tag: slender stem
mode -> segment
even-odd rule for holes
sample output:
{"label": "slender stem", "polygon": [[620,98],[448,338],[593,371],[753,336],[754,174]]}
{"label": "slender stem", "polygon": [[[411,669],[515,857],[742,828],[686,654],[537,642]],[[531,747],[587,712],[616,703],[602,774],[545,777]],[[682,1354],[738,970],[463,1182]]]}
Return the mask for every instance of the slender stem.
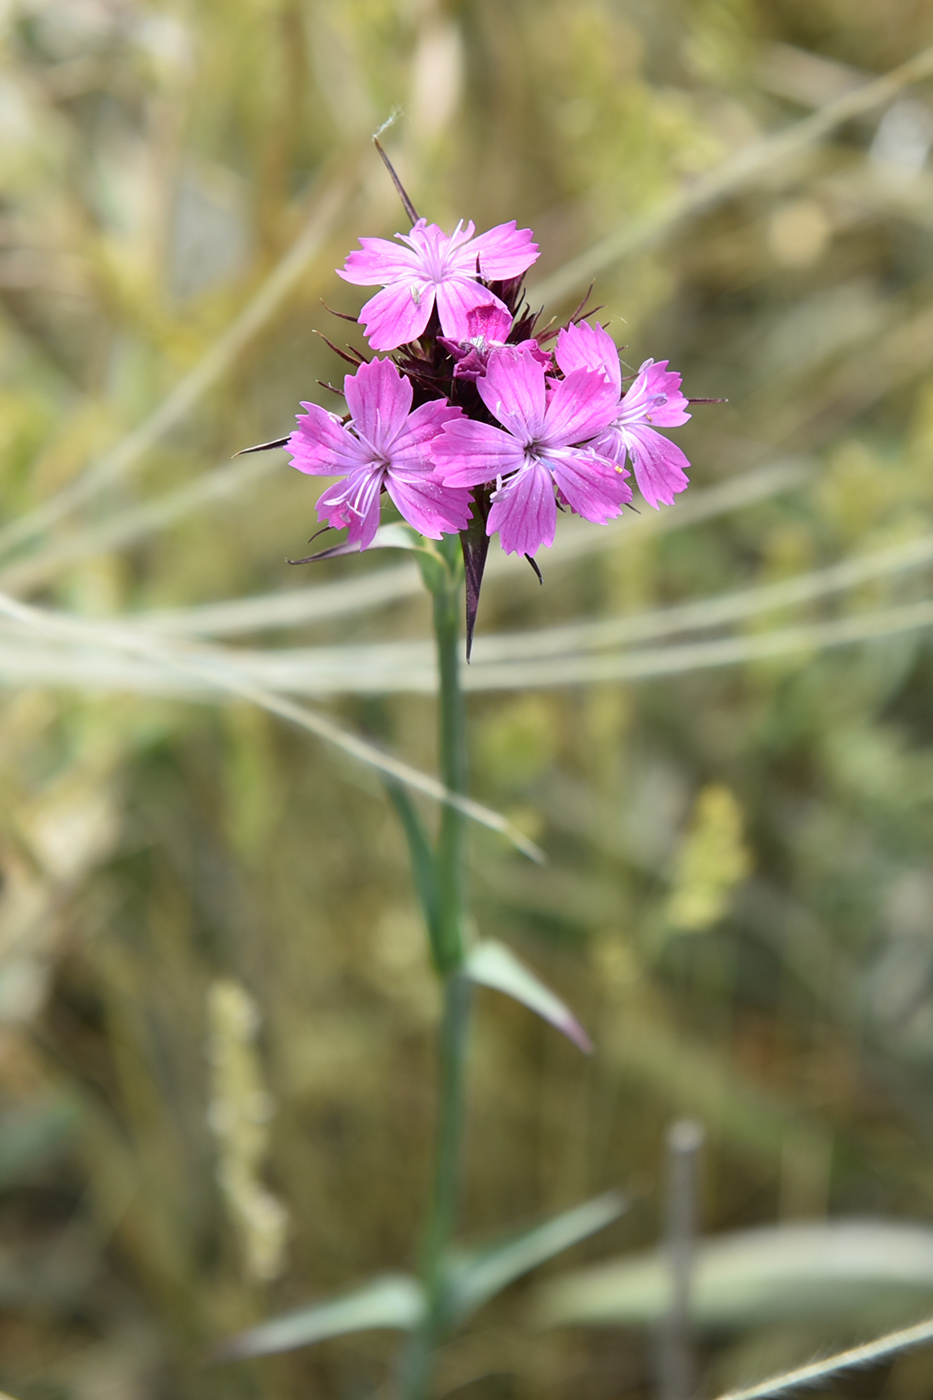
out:
{"label": "slender stem", "polygon": [[697,1229],[698,1160],[704,1133],[699,1124],[683,1118],[672,1124],[667,1137],[668,1163],[666,1238],[671,1287],[671,1301],[659,1333],[659,1393],[662,1400],[690,1400],[696,1390],[695,1361],[690,1321],[690,1301]]}
{"label": "slender stem", "polygon": [[422,1325],[410,1335],[403,1357],[400,1393],[404,1400],[426,1400],[436,1351],[446,1323],[446,1256],[455,1221],[459,1186],[459,1164],[465,1102],[465,1074],[471,1000],[469,980],[454,972],[445,981],[443,1018],[440,1035],[441,1074],[439,1111],[431,1198],[422,1245],[421,1274],[427,1307]]}
{"label": "slender stem", "polygon": [[[456,793],[465,795],[467,776],[464,698],[460,682],[459,631],[461,604],[459,581],[434,591],[434,620],[439,678],[439,742],[441,774],[446,787]],[[459,967],[464,955],[463,928],[465,818],[461,811],[446,804],[442,812],[436,859],[439,906],[439,953],[442,960],[441,970],[445,975]]]}
{"label": "slender stem", "polygon": [[[435,951],[437,970],[443,984],[443,1009],[439,1045],[440,1061],[439,1104],[432,1186],[421,1251],[421,1277],[427,1303],[423,1323],[410,1337],[402,1358],[400,1393],[404,1400],[427,1400],[435,1352],[446,1323],[446,1258],[455,1224],[459,1192],[461,1143],[465,1108],[465,1078],[471,1006],[471,985],[462,972],[465,948],[463,927],[465,822],[462,813],[446,805],[443,812],[435,853],[438,923]],[[459,575],[452,573],[432,586],[439,679],[439,740],[441,773],[446,786],[456,793],[466,792],[465,710],[459,672],[459,623],[462,600]]]}

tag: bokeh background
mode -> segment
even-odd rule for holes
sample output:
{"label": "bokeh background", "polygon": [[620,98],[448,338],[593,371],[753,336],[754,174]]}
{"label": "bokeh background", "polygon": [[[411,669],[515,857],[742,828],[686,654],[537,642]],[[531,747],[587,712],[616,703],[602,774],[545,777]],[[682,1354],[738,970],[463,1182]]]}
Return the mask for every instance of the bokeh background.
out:
{"label": "bokeh background", "polygon": [[[470,1238],[556,1211],[619,1184],[632,1204],[622,1220],[544,1273],[652,1248],[663,1228],[665,1132],[684,1113],[705,1125],[699,1206],[703,1233],[808,1224],[814,1246],[752,1321],[721,1305],[699,1348],[706,1393],[930,1310],[933,1189],[933,664],[929,642],[933,507],[933,86],[922,81],[845,108],[850,95],[933,44],[930,0],[232,0],[4,0],[0,7],[0,589],[31,603],[121,627],[128,645],[3,622],[0,635],[0,1385],[20,1400],[286,1400],[383,1396],[395,1339],[373,1332],[271,1360],[208,1368],[210,1346],[237,1329],[378,1271],[412,1266],[433,1125],[432,1037],[438,1010],[393,814],[371,769],[157,652],[208,637],[268,689],[292,695],[427,772],[434,768],[426,606],[403,554],[289,568],[315,527],[315,483],[290,471],[281,451],[229,460],[239,447],[288,434],[300,399],[337,403],[319,384],[344,372],[315,329],[340,342],[360,335],[322,306],[355,314],[362,296],[333,275],[360,234],[391,236],[403,219],[368,137],[400,106],[385,140],[419,210],[436,222],[532,226],[542,248],[529,295],[566,317],[591,283],[630,364],[669,358],[692,396],[719,397],[675,435],[693,462],[692,487],[673,507],[602,530],[563,520],[540,587],[522,561],[497,563],[484,591],[471,679],[472,790],[545,847],[548,865],[535,869],[498,835],[475,829],[471,881],[477,928],[512,944],[574,1007],[598,1042],[592,1059],[494,993],[479,997],[462,1230]],[[437,1393],[507,1400],[595,1400],[656,1394],[650,1325],[540,1326],[537,1276],[486,1309],[441,1358]],[[902,1226],[891,1247],[861,1251],[868,1282],[856,1305],[819,1272],[824,1222],[868,1218]],[[828,1388],[827,1394],[926,1400],[933,1361],[920,1353]],[[732,1290],[756,1287],[754,1256]]]}

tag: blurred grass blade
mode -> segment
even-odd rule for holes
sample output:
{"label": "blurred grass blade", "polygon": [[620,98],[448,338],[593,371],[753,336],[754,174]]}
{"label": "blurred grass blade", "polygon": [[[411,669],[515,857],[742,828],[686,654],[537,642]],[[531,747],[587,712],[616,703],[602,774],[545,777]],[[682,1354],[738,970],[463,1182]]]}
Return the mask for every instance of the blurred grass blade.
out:
{"label": "blurred grass blade", "polygon": [[283,1314],[234,1337],[216,1349],[213,1359],[220,1361],[240,1359],[289,1351],[335,1337],[367,1330],[385,1329],[409,1331],[419,1324],[424,1310],[422,1291],[416,1280],[405,1274],[388,1274],[373,1279],[349,1293]]}
{"label": "blurred grass blade", "polygon": [[263,629],[301,625],[391,605],[417,595],[422,586],[420,575],[411,562],[343,579],[269,594],[228,600],[191,607],[137,614],[131,621],[153,630],[193,636],[223,636]]}
{"label": "blurred grass blade", "polygon": [[[240,461],[227,462],[152,500],[113,512],[101,521],[51,543],[47,548],[0,568],[0,586],[12,592],[30,587],[61,567],[98,554],[124,548],[163,529],[218,500],[226,500],[281,469],[279,459],[259,455]],[[405,566],[302,591],[298,590],[145,616],[141,621],[190,633],[252,631],[258,626],[277,626],[360,611],[418,594],[422,585],[418,573]],[[627,516],[599,531],[588,530],[578,521],[566,520],[548,559],[549,569],[617,546],[619,530],[662,533],[726,514],[792,489],[806,477],[806,465],[799,459],[787,459],[737,476],[716,486],[697,490],[692,500],[678,502],[676,510],[660,515]],[[490,558],[485,577],[506,577],[515,567],[515,561],[499,551]],[[399,525],[386,525],[382,530],[401,530]],[[415,548],[396,543],[393,547]]]}
{"label": "blurred grass blade", "polygon": [[88,469],[29,514],[20,517],[0,532],[0,550],[7,551],[23,540],[47,530],[105,487],[129,475],[141,462],[148,451],[185,417],[192,407],[229,371],[241,353],[285,301],[330,234],[358,180],[359,159],[344,166],[328,184],[315,188],[310,214],[300,234],[223,335],[217,339],[196,366],[175,387],[160,405],[133,431]]}
{"label": "blurred grass blade", "polygon": [[[738,1329],[776,1323],[811,1322],[815,1319],[884,1317],[890,1320],[933,1302],[933,1230],[923,1225],[848,1220],[821,1224],[784,1226],[739,1232],[708,1240],[698,1248],[691,1289],[691,1315],[695,1324],[710,1329]],[[541,1318],[548,1324],[617,1325],[650,1325],[665,1315],[670,1305],[671,1275],[664,1255],[654,1251],[612,1261],[558,1280],[543,1290],[540,1303]]]}
{"label": "blurred grass blade", "polygon": [[804,1386],[808,1386],[851,1369],[875,1364],[916,1346],[933,1343],[933,1320],[927,1320],[816,1362],[811,1363],[754,1385],[725,1393],[717,1400],[765,1400],[769,1397],[782,1395]]}
{"label": "blurred grass blade", "polygon": [[[293,719],[300,710],[281,693],[320,699],[349,694],[435,694],[436,675],[429,647],[418,642],[378,643],[361,646],[240,650],[202,647],[197,652],[160,641],[154,629],[136,627],[131,617],[104,625],[63,617],[58,645],[39,645],[15,635],[0,638],[0,685],[34,684],[61,685],[84,691],[125,690],[209,701],[226,689]],[[852,614],[826,622],[788,626],[751,634],[615,651],[486,660],[482,650],[462,678],[469,692],[556,688],[609,682],[634,681],[768,661],[786,656],[878,641],[933,627],[933,602],[926,599],[904,605]],[[406,766],[382,756],[377,761],[373,747],[354,741],[354,751],[380,769],[401,775]],[[534,860],[544,859],[537,847],[510,829],[508,838]],[[315,731],[341,745],[338,728],[319,716]],[[480,805],[448,795],[442,798],[465,811],[480,812]],[[431,779],[411,784],[435,797],[444,790]],[[504,832],[508,824],[499,818],[484,823]],[[120,656],[121,651],[141,658],[141,664]],[[499,651],[499,638],[492,638],[492,651]]]}
{"label": "blurred grass blade", "polygon": [[468,691],[542,688],[639,680],[771,660],[791,654],[813,652],[877,640],[886,641],[897,634],[933,628],[933,602],[927,599],[909,604],[848,615],[825,623],[795,625],[748,635],[730,636],[703,641],[592,654],[580,653],[563,657],[488,664],[474,662],[463,683]]}
{"label": "blurred grass blade", "polygon": [[248,457],[240,461],[227,462],[203,472],[193,480],[151,500],[112,513],[99,522],[52,541],[38,553],[25,555],[0,568],[0,586],[11,591],[26,590],[63,567],[105,553],[127,548],[137,541],[187,518],[194,511],[226,500],[259,483],[280,467],[274,458]]}
{"label": "blurred grass blade", "polygon": [[452,1261],[448,1274],[450,1294],[449,1308],[452,1320],[460,1321],[476,1310],[518,1278],[611,1223],[627,1209],[626,1201],[616,1192],[610,1192],[548,1220],[488,1246],[470,1251],[458,1251]]}
{"label": "blurred grass blade", "polygon": [[484,634],[483,640],[483,660],[488,663],[500,660],[516,661],[626,645],[745,620],[858,587],[869,581],[922,568],[933,562],[933,534],[927,534],[881,551],[854,555],[826,568],[797,574],[779,582],[717,594],[686,602],[593,620],[585,618],[558,626],[520,632]]}
{"label": "blurred grass blade", "polygon": [[386,791],[398,815],[405,834],[408,847],[412,879],[431,942],[432,952],[437,952],[438,923],[438,891],[434,856],[421,820],[408,791],[396,782],[385,780]]}
{"label": "blurred grass blade", "polygon": [[891,101],[902,89],[933,75],[933,47],[926,48],[886,74],[846,92],[795,124],[745,145],[721,163],[702,174],[638,218],[625,220],[620,227],[531,287],[527,293],[532,303],[556,300],[631,253],[656,245],[687,219],[712,208],[778,164],[820,142],[838,127]]}
{"label": "blurred grass blade", "polygon": [[494,940],[486,940],[476,945],[469,953],[464,970],[467,976],[475,983],[498,990],[520,1002],[557,1028],[586,1053],[591,1053],[594,1047],[587,1033],[562,1000],[553,992],[504,945]]}
{"label": "blurred grass blade", "polygon": [[254,684],[217,650],[175,651],[138,632],[111,626],[104,627],[32,607],[0,593],[0,613],[31,630],[79,643],[100,643],[144,658],[169,671],[198,678],[214,690],[238,696],[314,734],[381,773],[456,808],[471,819],[501,833],[533,861],[544,862],[544,853],[501,815],[468,798],[450,791],[438,780],[383,752],[364,740],[347,732],[330,719]]}

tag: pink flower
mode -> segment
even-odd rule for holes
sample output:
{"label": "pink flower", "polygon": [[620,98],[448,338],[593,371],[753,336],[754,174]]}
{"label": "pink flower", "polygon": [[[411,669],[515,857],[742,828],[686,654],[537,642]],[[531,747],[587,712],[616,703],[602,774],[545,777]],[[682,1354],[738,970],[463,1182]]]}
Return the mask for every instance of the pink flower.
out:
{"label": "pink flower", "polygon": [[609,427],[590,444],[599,453],[624,466],[628,455],[631,459],[638,488],[648,504],[656,508],[660,503],[673,504],[674,495],[687,487],[686,469],[690,464],[682,450],[648,424],[668,427],[682,425],[692,416],[686,410],[687,401],[680,389],[681,375],[667,369],[668,361],[656,363],[649,359],[643,363],[637,377],[623,396],[621,392],[621,370],[617,348],[609,335],[602,327],[581,322],[567,327],[558,336],[554,355],[565,376],[584,369],[603,372],[613,386],[618,400],[616,413]]}
{"label": "pink flower", "polygon": [[352,419],[347,425],[317,405],[302,403],[307,412],[297,419],[298,427],[288,440],[287,448],[293,455],[291,465],[304,473],[339,477],[343,479],[326,489],[317,502],[318,518],[334,528],[348,527],[348,542],[368,547],[379,525],[381,490],[385,489],[405,520],[422,534],[433,539],[465,529],[470,515],[470,491],[443,485],[436,477],[430,448],[445,424],[460,417],[460,411],[443,400],[433,400],[410,412],[414,389],[390,360],[374,360],[345,378],[344,391]]}
{"label": "pink flower", "polygon": [[498,530],[504,550],[533,555],[539,547],[552,545],[556,524],[555,484],[564,503],[591,521],[601,524],[618,515],[631,496],[623,468],[597,453],[589,442],[610,425],[617,409],[617,395],[604,374],[580,368],[548,390],[544,366],[528,348],[507,346],[490,354],[485,377],[477,379],[477,391],[502,428],[464,418],[446,422],[442,435],[432,444],[439,474],[449,486],[470,486],[497,480],[487,523],[487,535]]}
{"label": "pink flower", "polygon": [[[444,337],[438,337],[455,361],[453,377],[475,382],[485,371],[489,355],[504,346],[512,324],[512,315],[498,304],[487,304],[471,310],[467,316],[469,335],[465,340],[457,341]],[[549,370],[553,369],[552,357],[532,338],[515,343],[517,348],[530,350],[538,361]]]}
{"label": "pink flower", "polygon": [[456,341],[469,339],[468,313],[476,308],[493,304],[509,316],[506,306],[479,281],[498,282],[521,276],[536,259],[539,252],[529,229],[517,230],[514,219],[475,237],[472,220],[463,230],[461,221],[449,237],[437,226],[419,218],[409,235],[396,234],[404,248],[380,238],[360,238],[361,250],[352,251],[339,275],[355,285],[384,287],[363,306],[359,318],[373,347],[386,352],[418,339],[426,329],[436,304],[442,334]]}

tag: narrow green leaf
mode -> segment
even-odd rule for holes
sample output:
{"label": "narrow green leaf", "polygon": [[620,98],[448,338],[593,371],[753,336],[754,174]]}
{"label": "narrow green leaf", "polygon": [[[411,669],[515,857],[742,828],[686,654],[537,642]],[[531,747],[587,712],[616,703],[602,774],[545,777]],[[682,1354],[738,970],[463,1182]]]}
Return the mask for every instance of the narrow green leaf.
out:
{"label": "narrow green leaf", "polygon": [[[696,1325],[713,1329],[751,1327],[772,1322],[806,1322],[836,1318],[863,1321],[872,1318],[894,1319],[933,1301],[933,1229],[912,1223],[850,1220],[818,1224],[775,1227],[732,1233],[702,1243],[697,1250],[690,1309]],[[663,1255],[653,1252],[612,1261],[553,1282],[544,1289],[539,1303],[542,1320],[547,1324],[620,1325],[650,1325],[666,1313],[670,1305],[670,1273]]]}
{"label": "narrow green leaf", "polygon": [[464,1319],[516,1279],[614,1221],[627,1207],[625,1200],[615,1192],[610,1192],[534,1226],[484,1247],[467,1251],[457,1251],[452,1257],[448,1270],[448,1316],[455,1322]]}
{"label": "narrow green leaf", "polygon": [[494,940],[486,940],[474,946],[467,958],[464,969],[465,973],[473,982],[498,990],[520,1002],[557,1028],[586,1053],[591,1053],[594,1047],[583,1027],[560,998],[553,992],[504,945]]}
{"label": "narrow green leaf", "polygon": [[414,1278],[401,1274],[387,1274],[373,1279],[349,1293],[301,1308],[265,1322],[223,1343],[215,1353],[215,1360],[222,1361],[240,1359],[288,1351],[339,1336],[366,1330],[385,1329],[408,1331],[419,1325],[424,1313],[422,1289]]}
{"label": "narrow green leaf", "polygon": [[435,965],[438,961],[438,910],[439,906],[435,863],[434,856],[422,823],[409,793],[402,785],[389,779],[384,779],[386,791],[398,815],[406,837],[413,883],[428,933]]}

